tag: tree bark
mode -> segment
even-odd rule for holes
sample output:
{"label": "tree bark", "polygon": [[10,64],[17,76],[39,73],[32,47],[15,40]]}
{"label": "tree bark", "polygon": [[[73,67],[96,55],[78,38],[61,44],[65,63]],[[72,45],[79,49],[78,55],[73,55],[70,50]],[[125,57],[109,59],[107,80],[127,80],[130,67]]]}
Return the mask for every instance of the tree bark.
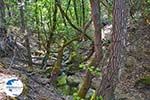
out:
{"label": "tree bark", "polygon": [[3,0],[0,0],[0,28],[5,28],[5,23],[6,25],[5,20],[5,4]]}
{"label": "tree bark", "polygon": [[20,16],[20,20],[21,28],[21,32],[23,32],[24,34],[25,30],[25,26],[24,13],[24,0],[18,0],[19,4]]}
{"label": "tree bark", "polygon": [[100,12],[100,0],[90,0],[91,10],[92,18],[95,30],[94,35],[94,45],[95,57],[96,63],[95,61],[96,65],[95,63],[96,66],[99,65],[100,62],[102,58],[102,50],[101,35],[101,27]]}
{"label": "tree bark", "polygon": [[27,54],[28,60],[28,65],[31,70],[33,70],[32,67],[33,69],[32,64],[32,59],[31,52],[30,43],[29,36],[31,32],[29,29],[27,32],[26,39],[25,37],[26,41],[25,39],[26,43],[27,52],[28,56]]}
{"label": "tree bark", "polygon": [[97,95],[100,96],[102,96],[104,100],[114,100],[114,93],[116,86],[116,85],[119,81],[119,71],[124,64],[123,65],[125,55],[124,50],[125,50],[127,34],[127,11],[126,0],[114,0],[114,2],[113,7],[114,5],[113,12],[113,31],[112,38],[111,53],[111,57],[108,66],[102,70],[102,80],[100,86],[100,87],[97,91]]}
{"label": "tree bark", "polygon": [[49,33],[47,43],[46,50],[47,48],[47,54],[45,55],[49,56],[50,54],[50,50],[51,44],[53,40],[53,36],[55,31],[57,27],[56,28],[57,18],[57,14],[58,10],[57,5],[57,0],[55,0],[54,8],[53,19],[53,23],[52,28]]}
{"label": "tree bark", "polygon": [[[99,67],[100,62],[102,58],[102,51],[101,36],[101,26],[100,22],[101,24],[100,19],[100,1],[98,0],[90,0],[91,9],[91,13],[92,17],[91,15],[92,18],[95,30],[94,35],[94,54],[92,59],[91,57],[91,63],[88,65],[89,67],[93,66],[96,67],[94,68]],[[89,70],[86,71],[86,75],[85,77],[82,85],[78,92],[78,96],[82,98],[86,98],[85,97],[90,87],[92,80],[93,75],[92,74]]]}
{"label": "tree bark", "polygon": [[[21,32],[24,33],[25,33],[26,27],[25,19],[24,12],[24,2],[26,1],[22,0],[18,0],[20,13],[20,18]],[[28,63],[29,68],[32,70],[32,60],[31,53],[30,42],[29,38],[30,34],[29,28],[25,37],[26,47],[27,51]]]}

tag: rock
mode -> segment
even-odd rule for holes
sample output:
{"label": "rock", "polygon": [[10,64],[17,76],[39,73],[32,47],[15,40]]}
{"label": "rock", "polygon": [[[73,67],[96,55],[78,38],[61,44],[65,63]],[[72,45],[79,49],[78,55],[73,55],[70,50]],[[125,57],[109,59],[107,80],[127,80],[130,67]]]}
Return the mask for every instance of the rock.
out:
{"label": "rock", "polygon": [[103,28],[102,33],[102,39],[109,40],[113,40],[111,39],[112,31],[112,25],[110,24],[111,25],[107,25]]}
{"label": "rock", "polygon": [[67,96],[66,95],[65,100],[73,100],[73,96]]}
{"label": "rock", "polygon": [[130,56],[128,58],[127,56],[126,67],[134,67],[137,63],[136,59],[134,57]]}
{"label": "rock", "polygon": [[91,87],[94,89],[97,89],[100,85],[100,83],[102,79],[101,77],[97,78],[93,78],[92,81]]}
{"label": "rock", "polygon": [[86,98],[89,98],[90,100],[90,98],[95,92],[95,90],[90,88],[87,93]]}
{"label": "rock", "polygon": [[79,77],[75,75],[70,75],[72,76],[68,76],[67,79],[68,85],[72,86],[73,87],[77,87],[82,81],[83,80]]}

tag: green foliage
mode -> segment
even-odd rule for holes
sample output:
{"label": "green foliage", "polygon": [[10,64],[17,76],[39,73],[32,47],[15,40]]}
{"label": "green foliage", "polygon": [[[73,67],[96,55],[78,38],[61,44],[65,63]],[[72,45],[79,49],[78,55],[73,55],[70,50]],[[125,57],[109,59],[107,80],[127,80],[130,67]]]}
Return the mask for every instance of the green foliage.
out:
{"label": "green foliage", "polygon": [[97,95],[96,100],[103,100],[102,96],[98,96]]}
{"label": "green foliage", "polygon": [[103,100],[102,96],[97,96],[93,95],[90,100]]}
{"label": "green foliage", "polygon": [[96,96],[95,91],[93,94],[90,98],[86,98],[84,99],[79,97],[78,95],[79,94],[75,92],[73,95],[73,100],[103,100],[102,96]]}
{"label": "green foliage", "polygon": [[145,76],[145,77],[139,80],[138,83],[141,83],[146,85],[150,85],[150,76]]}
{"label": "green foliage", "polygon": [[96,92],[94,91],[93,95],[91,96],[90,100],[103,100],[102,96],[96,96]]}
{"label": "green foliage", "polygon": [[84,69],[86,69],[87,65],[82,63],[79,65],[79,68]]}
{"label": "green foliage", "polygon": [[[77,87],[72,87],[68,82],[67,77],[68,79],[67,75],[64,74],[66,73],[63,74],[57,78],[57,88],[60,93],[64,95],[73,95],[73,93],[77,92]],[[73,84],[72,83],[72,85],[73,85]]]}
{"label": "green foliage", "polygon": [[86,70],[86,69],[92,73],[94,75],[99,76],[101,72],[99,68],[95,68],[94,66],[89,66],[85,64],[83,64],[83,63],[79,65],[79,69],[80,68],[84,70]]}
{"label": "green foliage", "polygon": [[73,100],[85,100],[81,98],[78,96],[78,93],[74,93],[73,96]]}
{"label": "green foliage", "polygon": [[67,76],[64,74],[62,75],[57,78],[57,83],[58,81],[57,85],[66,85],[67,83],[66,79],[67,81]]}
{"label": "green foliage", "polygon": [[57,78],[57,85],[58,89],[62,94],[66,94],[67,95],[69,91],[69,86],[67,84],[67,76],[64,74],[63,74]]}

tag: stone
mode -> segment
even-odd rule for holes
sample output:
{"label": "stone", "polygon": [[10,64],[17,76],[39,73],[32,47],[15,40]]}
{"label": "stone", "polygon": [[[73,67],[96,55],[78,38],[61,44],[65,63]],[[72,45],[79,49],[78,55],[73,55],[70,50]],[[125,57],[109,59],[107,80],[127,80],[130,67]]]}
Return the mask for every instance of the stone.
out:
{"label": "stone", "polygon": [[134,67],[137,63],[136,59],[134,57],[130,56],[128,58],[127,56],[126,67]]}

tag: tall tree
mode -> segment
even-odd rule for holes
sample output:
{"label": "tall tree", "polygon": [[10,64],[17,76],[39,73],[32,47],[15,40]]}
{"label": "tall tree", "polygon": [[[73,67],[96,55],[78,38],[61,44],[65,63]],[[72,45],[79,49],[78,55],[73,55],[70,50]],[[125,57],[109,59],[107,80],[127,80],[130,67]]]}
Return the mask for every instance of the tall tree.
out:
{"label": "tall tree", "polygon": [[20,20],[21,28],[21,32],[23,32],[24,34],[25,30],[25,26],[24,13],[24,0],[18,0],[20,13]]}
{"label": "tall tree", "polygon": [[3,0],[0,0],[0,28],[4,28],[5,26],[5,5]]}
{"label": "tall tree", "polygon": [[[5,26],[6,22],[5,24],[5,5],[3,0],[0,0],[0,49],[3,49],[4,51],[5,47],[5,40],[7,35],[6,34],[7,32]],[[4,54],[4,53],[3,51],[0,55],[0,56]]]}
{"label": "tall tree", "polygon": [[119,68],[120,70],[121,66],[124,66],[124,59],[125,57],[124,52],[126,44],[127,32],[127,14],[128,16],[127,9],[127,0],[114,0],[113,7],[113,29],[112,40],[111,51],[111,55],[109,63],[107,67],[103,69],[102,74],[102,80],[100,86],[100,87],[97,91],[97,95],[101,95],[102,96],[104,100],[114,100],[114,93],[117,82],[118,84],[119,74]]}
{"label": "tall tree", "polygon": [[[94,34],[94,54],[92,59],[91,57],[91,62],[88,66],[88,67],[93,66],[96,68],[97,67],[98,67],[100,62],[102,58],[102,51],[101,36],[101,28],[100,13],[100,0],[90,0],[91,9],[91,13],[95,31]],[[87,69],[86,75],[85,77],[82,85],[78,92],[78,94],[81,98],[85,98],[85,97],[87,93],[89,88],[90,88],[92,77],[93,76],[91,72],[88,70]]]}
{"label": "tall tree", "polygon": [[[25,22],[24,9],[24,5],[25,1],[23,0],[18,0],[19,4],[20,15],[20,19],[21,31],[23,33],[25,33],[26,26]],[[26,45],[27,50],[28,64],[29,68],[33,69],[32,68],[32,62],[31,51],[30,46],[29,35],[30,37],[29,31],[30,33],[29,28],[25,37]]]}

